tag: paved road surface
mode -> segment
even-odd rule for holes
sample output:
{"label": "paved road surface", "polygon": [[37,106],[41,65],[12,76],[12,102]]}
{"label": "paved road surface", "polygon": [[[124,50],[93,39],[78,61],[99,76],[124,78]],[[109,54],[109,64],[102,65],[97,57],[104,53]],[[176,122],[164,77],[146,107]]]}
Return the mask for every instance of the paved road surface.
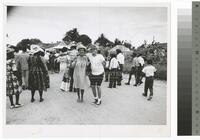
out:
{"label": "paved road surface", "polygon": [[166,124],[166,82],[160,81],[155,81],[154,88],[154,96],[152,101],[148,101],[141,95],[143,92],[143,85],[139,87],[134,87],[133,84],[128,86],[124,84],[129,75],[124,75],[125,80],[123,82],[123,86],[112,89],[107,88],[108,84],[109,83],[103,82],[102,89],[103,93],[102,98],[102,105],[100,106],[93,105],[91,102],[93,101],[91,89],[88,87],[85,93],[84,103],[76,103],[76,97],[77,99],[76,93],[72,93],[62,92],[59,89],[62,77],[62,74],[51,74],[50,77],[51,83],[51,87],[48,91],[44,93],[44,102],[40,103],[39,98],[38,91],[35,95],[36,102],[32,103],[30,101],[31,96],[30,91],[24,91],[21,95],[20,101],[25,105],[21,108],[13,109],[9,109],[9,101],[7,97],[6,114],[6,120],[7,124]]}

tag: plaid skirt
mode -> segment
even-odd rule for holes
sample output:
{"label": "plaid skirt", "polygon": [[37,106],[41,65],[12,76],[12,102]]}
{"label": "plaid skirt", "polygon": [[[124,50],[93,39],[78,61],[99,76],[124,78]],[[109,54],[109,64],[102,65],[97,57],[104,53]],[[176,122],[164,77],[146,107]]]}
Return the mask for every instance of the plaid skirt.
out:
{"label": "plaid skirt", "polygon": [[50,81],[48,73],[43,72],[41,68],[40,67],[36,67],[36,69],[35,67],[33,71],[32,69],[29,73],[29,89],[32,90],[46,91],[48,87],[49,89],[50,85]]}

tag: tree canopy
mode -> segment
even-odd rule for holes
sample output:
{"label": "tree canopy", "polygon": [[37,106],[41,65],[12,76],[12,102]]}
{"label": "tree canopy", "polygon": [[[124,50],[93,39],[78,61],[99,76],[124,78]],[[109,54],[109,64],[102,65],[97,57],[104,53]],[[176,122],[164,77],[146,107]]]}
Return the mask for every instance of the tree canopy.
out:
{"label": "tree canopy", "polygon": [[93,43],[97,43],[101,46],[105,46],[103,47],[109,46],[113,46],[114,43],[107,38],[106,38],[104,34],[103,33],[99,36],[101,37],[97,37],[99,38]]}
{"label": "tree canopy", "polygon": [[19,42],[16,46],[17,47],[20,49],[22,49],[24,47],[28,48],[29,49],[30,49],[30,45],[34,44],[38,44],[43,42],[42,41],[38,39],[34,38],[35,39],[24,39]]}

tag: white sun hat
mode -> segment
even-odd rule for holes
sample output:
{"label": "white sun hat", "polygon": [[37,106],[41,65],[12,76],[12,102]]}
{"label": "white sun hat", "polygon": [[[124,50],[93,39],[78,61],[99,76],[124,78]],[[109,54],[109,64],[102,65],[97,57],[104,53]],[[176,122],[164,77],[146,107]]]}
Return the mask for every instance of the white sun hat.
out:
{"label": "white sun hat", "polygon": [[41,51],[41,52],[45,52],[44,51],[40,46],[36,45],[35,46],[34,44],[30,46],[30,50],[31,54],[34,54]]}
{"label": "white sun hat", "polygon": [[77,46],[77,50],[82,49],[86,50],[86,48],[82,43],[78,43]]}

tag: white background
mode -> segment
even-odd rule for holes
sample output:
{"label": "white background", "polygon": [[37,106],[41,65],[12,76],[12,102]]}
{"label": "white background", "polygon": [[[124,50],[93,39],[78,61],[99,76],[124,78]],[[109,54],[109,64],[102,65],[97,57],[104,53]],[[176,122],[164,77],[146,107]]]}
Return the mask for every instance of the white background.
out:
{"label": "white background", "polygon": [[[172,59],[171,63],[171,91],[171,137],[163,138],[158,138],[160,137],[154,138],[155,137],[143,138],[134,137],[128,138],[118,138],[114,137],[110,138],[101,138],[103,137],[91,138],[94,139],[139,139],[141,140],[146,139],[150,140],[161,139],[169,139],[173,140],[186,139],[184,140],[193,139],[200,139],[200,137],[177,137],[177,8],[191,8],[191,0],[140,0],[92,0],[76,0],[72,1],[75,3],[86,2],[95,2],[99,3],[104,2],[112,2],[119,3],[124,2],[122,3],[128,2],[126,3],[133,2],[158,2],[162,1],[167,2],[171,2],[171,61]],[[19,3],[23,2],[38,3],[47,3],[45,2],[52,3],[59,3],[68,2],[68,0],[18,0],[7,0],[7,2],[19,2]],[[0,20],[1,24],[0,29],[1,34],[0,35],[1,48],[3,48],[3,33],[3,21],[2,23],[3,17],[3,3],[1,0],[0,13]],[[1,95],[0,100],[1,104],[0,105],[1,110],[0,113],[1,118],[3,117],[2,112],[3,107],[2,106],[2,102],[3,97]],[[1,75],[0,80],[1,78],[1,83],[0,85],[1,89],[0,93],[2,94],[2,68],[1,69]],[[3,132],[2,128],[3,120],[1,120],[0,133],[2,138],[2,132]],[[0,60],[4,60],[2,58],[4,51],[0,51]],[[1,65],[2,66],[3,66],[3,61],[0,61]],[[39,138],[42,139],[48,139],[46,138]],[[76,138],[77,139],[82,139],[80,138]],[[143,133],[145,134],[145,130]],[[74,138],[70,138],[70,139],[74,139]],[[29,138],[32,139],[34,138]],[[59,138],[54,138],[57,139]]]}

